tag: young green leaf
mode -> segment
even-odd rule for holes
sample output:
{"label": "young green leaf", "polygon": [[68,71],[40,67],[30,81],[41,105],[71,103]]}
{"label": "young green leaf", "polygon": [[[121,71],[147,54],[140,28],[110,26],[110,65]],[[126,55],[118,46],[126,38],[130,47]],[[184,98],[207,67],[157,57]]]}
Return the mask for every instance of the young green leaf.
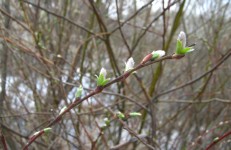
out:
{"label": "young green leaf", "polygon": [[185,54],[194,50],[192,47],[186,47],[186,42],[187,38],[186,40],[186,34],[182,31],[181,31],[178,37],[176,47],[176,53],[175,51],[176,55],[185,55]]}
{"label": "young green leaf", "polygon": [[103,86],[107,84],[110,79],[108,78],[106,78],[107,73],[105,69],[103,67],[100,72],[99,76],[96,75],[97,79],[97,86]]}
{"label": "young green leaf", "polygon": [[183,50],[183,46],[181,41],[179,40],[177,40],[176,50],[176,54],[183,55],[184,55]]}
{"label": "young green leaf", "polygon": [[83,89],[82,86],[83,85],[80,85],[76,92],[75,96],[76,98],[80,98],[82,94]]}

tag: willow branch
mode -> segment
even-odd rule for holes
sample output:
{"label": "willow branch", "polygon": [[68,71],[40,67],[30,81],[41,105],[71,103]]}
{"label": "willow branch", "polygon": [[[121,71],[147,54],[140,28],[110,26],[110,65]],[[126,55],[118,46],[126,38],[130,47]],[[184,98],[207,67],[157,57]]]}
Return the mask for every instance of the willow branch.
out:
{"label": "willow branch", "polygon": [[[163,61],[163,60],[174,59],[174,57],[170,55],[171,56],[166,56],[161,58],[154,61],[152,61],[145,63],[141,63],[134,68],[126,72],[120,76],[111,81],[105,85],[103,86],[97,86],[94,91],[90,92],[89,94],[82,98],[76,98],[72,104],[71,104],[62,112],[53,120],[46,126],[49,127],[50,127],[54,125],[60,121],[64,115],[70,111],[72,109],[80,104],[84,101],[91,97],[100,93],[106,88],[115,83],[124,81],[124,80],[134,72],[140,69],[155,63]],[[24,148],[24,149],[26,148],[35,141],[35,140],[36,139],[42,135],[43,134],[38,134],[36,137],[31,143],[31,141],[26,144]]]}

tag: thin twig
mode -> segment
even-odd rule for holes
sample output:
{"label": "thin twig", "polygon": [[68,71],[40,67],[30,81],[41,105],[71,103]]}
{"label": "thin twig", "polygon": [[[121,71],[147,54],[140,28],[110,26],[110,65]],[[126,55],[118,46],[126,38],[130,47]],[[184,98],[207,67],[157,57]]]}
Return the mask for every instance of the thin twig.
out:
{"label": "thin twig", "polygon": [[218,143],[218,142],[222,141],[222,140],[230,135],[231,135],[231,130],[227,132],[223,135],[218,138],[215,139],[217,140],[215,140],[206,147],[206,150],[208,150]]}
{"label": "thin twig", "polygon": [[0,128],[0,136],[1,142],[3,146],[4,150],[7,150],[8,149],[7,146],[5,138],[3,134],[2,135],[2,130]]}
{"label": "thin twig", "polygon": [[[57,123],[61,120],[62,116],[63,116],[73,108],[77,106],[89,98],[102,92],[102,90],[109,86],[113,84],[124,80],[129,76],[133,73],[131,72],[133,72],[145,67],[158,62],[169,59],[174,59],[174,57],[170,55],[171,56],[166,56],[154,61],[151,61],[145,64],[141,63],[134,68],[129,71],[126,72],[122,75],[116,78],[105,85],[105,86],[98,87],[97,86],[95,90],[91,92],[87,95],[81,99],[80,98],[76,98],[74,102],[71,104],[61,113],[52,121],[46,126],[49,127],[50,127]],[[40,136],[43,134],[40,134],[35,136],[37,137],[31,142],[31,141],[26,144],[24,148],[26,148]],[[128,128],[127,129],[130,133],[134,133],[133,131]],[[126,128],[126,124],[124,127]]]}
{"label": "thin twig", "polygon": [[179,86],[175,88],[173,88],[169,90],[163,92],[155,96],[152,100],[153,101],[154,101],[161,96],[165,95],[180,89],[187,86],[192,84],[193,83],[198,81],[204,77],[205,76],[216,70],[221,64],[231,56],[231,49],[229,49],[227,54],[212,68],[208,71],[204,73],[196,78],[190,81]]}

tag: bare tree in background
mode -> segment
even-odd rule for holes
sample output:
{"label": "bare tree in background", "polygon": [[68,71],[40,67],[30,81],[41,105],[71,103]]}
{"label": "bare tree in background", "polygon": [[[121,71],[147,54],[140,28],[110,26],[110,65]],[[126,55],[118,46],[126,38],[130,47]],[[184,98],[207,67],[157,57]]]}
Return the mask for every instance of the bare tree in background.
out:
{"label": "bare tree in background", "polygon": [[[169,55],[174,54],[177,37],[180,31],[185,31],[188,39],[187,45],[195,45],[195,51],[180,59],[166,60],[144,67],[124,80],[111,85],[98,94],[87,99],[60,118],[59,122],[53,125],[51,133],[42,135],[31,144],[29,149],[133,149],[178,149],[204,149],[209,148],[229,150],[231,146],[231,63],[230,59],[231,51],[231,8],[229,0],[200,1],[180,0],[92,0],[67,0],[63,1],[51,0],[0,0],[0,56],[1,60],[0,69],[1,73],[0,110],[0,132],[1,143],[0,148],[22,149],[27,143],[36,131],[40,131],[48,126],[64,106],[70,106],[75,98],[75,94],[79,86],[83,86],[82,98],[94,90],[96,86],[96,77],[103,66],[111,79],[117,78],[124,73],[124,62],[133,56],[136,66],[148,54],[154,50],[162,49]],[[143,114],[139,117],[129,118],[121,121],[116,116],[119,111],[126,115],[132,112],[138,112]],[[109,118],[110,126],[102,128],[105,122],[104,118]]]}

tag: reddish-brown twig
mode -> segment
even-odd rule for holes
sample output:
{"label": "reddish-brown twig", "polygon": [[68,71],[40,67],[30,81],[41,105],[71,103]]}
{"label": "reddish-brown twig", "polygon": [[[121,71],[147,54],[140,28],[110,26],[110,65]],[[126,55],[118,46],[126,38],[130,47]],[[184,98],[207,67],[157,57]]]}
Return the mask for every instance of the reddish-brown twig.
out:
{"label": "reddish-brown twig", "polygon": [[5,138],[0,129],[0,136],[1,140],[4,150],[7,150],[7,146]]}
{"label": "reddish-brown twig", "polygon": [[[102,92],[102,90],[117,82],[123,81],[125,79],[135,71],[150,65],[154,63],[163,61],[164,60],[170,59],[174,59],[174,57],[170,55],[171,56],[166,56],[161,58],[154,61],[147,62],[146,64],[142,63],[141,63],[134,68],[126,72],[120,76],[111,81],[104,86],[96,87],[96,89],[84,97],[82,98],[76,98],[74,102],[71,104],[62,112],[52,121],[46,126],[49,127],[50,127],[57,123],[61,120],[62,116],[63,116],[73,108],[76,106],[77,106],[82,103],[82,102],[95,95]],[[28,142],[24,148],[24,150],[26,150],[30,144],[32,144],[37,138],[43,134],[43,132],[39,133],[40,134],[37,134],[31,138],[29,142]]]}
{"label": "reddish-brown twig", "polygon": [[211,143],[206,147],[206,150],[208,150],[214,146],[216,144],[224,139],[224,138],[229,136],[230,134],[231,136],[231,130],[227,132],[223,135],[217,138]]}

